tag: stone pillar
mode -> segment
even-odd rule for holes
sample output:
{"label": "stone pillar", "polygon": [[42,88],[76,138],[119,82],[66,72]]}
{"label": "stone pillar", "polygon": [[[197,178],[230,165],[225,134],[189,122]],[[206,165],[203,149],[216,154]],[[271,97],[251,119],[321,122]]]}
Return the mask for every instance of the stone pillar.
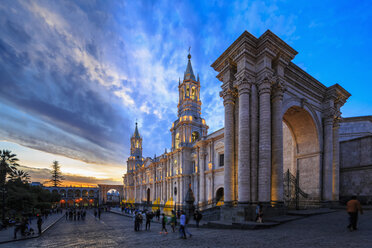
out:
{"label": "stone pillar", "polygon": [[323,119],[324,131],[324,138],[323,145],[324,143],[323,168],[323,200],[326,201],[331,201],[332,199],[332,171],[333,163],[332,165],[333,155],[333,115],[328,115]]}
{"label": "stone pillar", "polygon": [[271,84],[269,79],[265,78],[259,85],[259,170],[258,168],[259,175],[258,180],[259,192],[258,197],[260,202],[270,202],[271,194],[270,190],[271,188],[271,107],[270,90]]}
{"label": "stone pillar", "polygon": [[199,154],[200,174],[199,172],[200,177],[199,200],[199,204],[204,204],[205,200],[205,156],[206,152],[205,151],[205,147],[203,146],[202,145],[199,149]]}
{"label": "stone pillar", "polygon": [[138,176],[134,175],[134,202],[137,202],[137,177]]}
{"label": "stone pillar", "polygon": [[271,201],[274,203],[283,203],[283,126],[282,105],[284,89],[284,85],[282,84],[281,79],[278,79],[273,88],[272,99],[272,153],[271,176]]}
{"label": "stone pillar", "polygon": [[251,144],[250,149],[251,147],[251,201],[256,202],[258,201],[258,166],[258,110],[258,95],[257,88],[256,84],[252,84],[251,89],[251,105],[250,103],[251,111],[251,129],[250,127],[251,135]]}
{"label": "stone pillar", "polygon": [[234,107],[235,103],[234,98],[235,93],[231,89],[225,88],[219,95],[224,98],[225,116],[224,141],[224,206],[231,206],[233,201],[234,191],[233,193],[234,187],[234,172],[233,174],[234,168]]}
{"label": "stone pillar", "polygon": [[248,204],[250,201],[250,137],[250,112],[249,114],[250,106],[250,95],[249,97],[250,90],[250,86],[249,82],[245,79],[238,81],[237,86],[238,86],[239,102],[239,124],[238,147],[238,204]]}
{"label": "stone pillar", "polygon": [[340,125],[338,120],[335,120],[333,126],[333,165],[332,170],[333,178],[332,183],[333,181],[332,190],[332,200],[334,201],[338,201],[339,199],[339,178],[340,174],[339,161],[339,152],[340,148],[339,137],[339,127]]}

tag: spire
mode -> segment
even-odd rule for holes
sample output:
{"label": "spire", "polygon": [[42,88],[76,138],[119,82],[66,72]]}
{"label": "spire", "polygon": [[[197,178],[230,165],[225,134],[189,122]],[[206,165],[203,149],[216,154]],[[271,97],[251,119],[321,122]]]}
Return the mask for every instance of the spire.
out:
{"label": "spire", "polygon": [[190,49],[189,47],[188,62],[187,67],[185,72],[184,75],[184,80],[191,79],[193,79],[195,82],[195,75],[194,75],[191,63],[191,58]]}
{"label": "spire", "polygon": [[137,120],[136,122],[135,125],[136,123],[135,131],[133,136],[136,138],[140,138],[139,131],[138,133]]}

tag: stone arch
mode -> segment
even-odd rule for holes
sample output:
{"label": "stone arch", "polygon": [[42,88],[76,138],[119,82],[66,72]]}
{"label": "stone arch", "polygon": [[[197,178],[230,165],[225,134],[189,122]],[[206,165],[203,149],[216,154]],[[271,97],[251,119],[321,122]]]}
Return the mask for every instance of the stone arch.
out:
{"label": "stone arch", "polygon": [[93,198],[95,194],[94,190],[89,190],[88,194],[89,196],[89,198]]}
{"label": "stone arch", "polygon": [[64,198],[68,195],[66,195],[66,190],[65,189],[61,189],[59,193],[61,194],[62,198]]}
{"label": "stone arch", "polygon": [[67,192],[67,197],[69,198],[73,198],[74,196],[74,191],[71,189],[70,188]]}
{"label": "stone arch", "polygon": [[99,202],[105,204],[107,201],[107,192],[112,189],[114,189],[118,191],[119,193],[119,200],[124,199],[124,190],[123,185],[113,185],[99,184]]}
{"label": "stone arch", "polygon": [[76,198],[80,198],[81,196],[81,192],[78,188],[76,191],[75,189],[74,196]]}
{"label": "stone arch", "polygon": [[88,196],[88,191],[84,189],[83,191],[82,189],[82,197],[83,197],[87,198]]}
{"label": "stone arch", "polygon": [[54,189],[50,192],[53,193],[59,193],[57,189]]}
{"label": "stone arch", "polygon": [[323,132],[321,119],[319,117],[317,113],[314,109],[311,104],[310,104],[305,100],[301,100],[300,98],[296,97],[291,97],[284,101],[283,102],[282,112],[282,116],[291,108],[296,106],[302,108],[308,112],[311,116],[316,125],[317,133],[318,131],[318,136],[319,144],[322,145],[322,136]]}
{"label": "stone arch", "polygon": [[321,163],[321,141],[319,133],[319,128],[314,117],[308,107],[293,105],[287,108],[283,116],[283,171],[284,173],[289,170],[294,176],[298,175],[299,181],[299,187],[313,199],[320,200],[321,194]]}

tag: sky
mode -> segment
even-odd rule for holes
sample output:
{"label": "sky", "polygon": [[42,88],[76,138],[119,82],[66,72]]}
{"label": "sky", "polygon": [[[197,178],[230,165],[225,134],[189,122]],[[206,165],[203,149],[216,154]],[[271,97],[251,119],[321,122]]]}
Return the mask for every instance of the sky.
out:
{"label": "sky", "polygon": [[259,38],[268,28],[300,53],[292,61],[326,86],[338,83],[352,94],[342,109],[342,115],[346,117],[372,115],[371,74],[372,6],[369,0],[351,1],[301,1],[116,1],[32,1],[2,0],[0,4],[0,149],[7,149],[18,155],[23,169],[30,172],[33,181],[42,181],[48,178],[49,169],[54,159],[59,161],[68,184],[93,184],[101,183],[120,184],[126,169],[126,161],[130,151],[130,137],[133,133],[136,119],[143,139],[143,156],[150,157],[162,153],[171,146],[170,128],[173,121],[177,118],[178,82],[186,68],[188,50],[190,46],[194,72],[199,74],[201,83],[202,116],[206,120],[210,133],[223,127],[223,105],[219,93],[221,84],[216,78],[217,73],[209,66],[246,30]]}

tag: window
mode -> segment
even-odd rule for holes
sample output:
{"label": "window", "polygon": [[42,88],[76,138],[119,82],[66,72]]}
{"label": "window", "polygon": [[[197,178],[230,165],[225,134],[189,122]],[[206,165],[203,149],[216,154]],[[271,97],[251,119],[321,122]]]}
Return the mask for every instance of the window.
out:
{"label": "window", "polygon": [[220,167],[224,166],[224,154],[219,154],[219,165]]}
{"label": "window", "polygon": [[175,147],[176,149],[179,148],[179,140],[180,142],[179,137],[179,133],[177,133],[175,139]]}

